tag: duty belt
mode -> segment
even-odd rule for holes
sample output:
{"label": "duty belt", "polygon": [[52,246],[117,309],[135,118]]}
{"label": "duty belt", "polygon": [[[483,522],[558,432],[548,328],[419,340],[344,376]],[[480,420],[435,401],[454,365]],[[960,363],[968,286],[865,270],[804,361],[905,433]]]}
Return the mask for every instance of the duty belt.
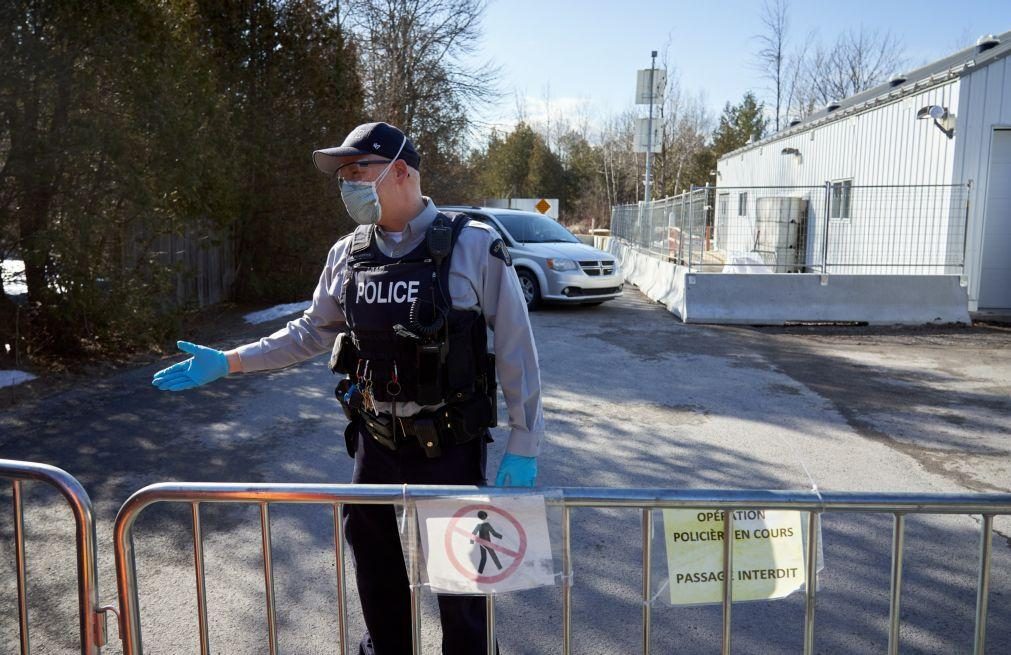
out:
{"label": "duty belt", "polygon": [[395,450],[416,443],[423,449],[428,457],[438,457],[441,453],[441,447],[444,443],[453,444],[464,443],[472,438],[465,435],[459,435],[454,431],[448,410],[442,409],[431,412],[424,412],[411,416],[394,418],[391,414],[373,414],[363,410],[359,411],[365,429],[374,440],[390,450]]}

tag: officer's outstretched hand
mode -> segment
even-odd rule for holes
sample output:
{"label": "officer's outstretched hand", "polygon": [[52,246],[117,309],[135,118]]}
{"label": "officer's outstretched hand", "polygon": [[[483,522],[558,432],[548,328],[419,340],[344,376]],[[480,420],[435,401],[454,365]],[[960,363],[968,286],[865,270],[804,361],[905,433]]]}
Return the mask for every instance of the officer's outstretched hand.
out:
{"label": "officer's outstretched hand", "polygon": [[228,374],[229,370],[228,362],[224,352],[184,341],[178,341],[177,345],[179,349],[192,355],[189,359],[159,371],[153,377],[152,384],[162,391],[182,391],[206,384]]}
{"label": "officer's outstretched hand", "polygon": [[517,455],[510,453],[506,453],[500,465],[496,480],[495,486],[533,487],[537,474],[537,458]]}

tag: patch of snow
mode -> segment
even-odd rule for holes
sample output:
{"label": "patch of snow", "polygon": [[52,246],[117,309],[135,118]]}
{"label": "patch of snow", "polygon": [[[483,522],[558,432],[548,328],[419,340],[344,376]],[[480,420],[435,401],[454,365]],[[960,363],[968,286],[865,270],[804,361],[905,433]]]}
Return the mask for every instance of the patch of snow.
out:
{"label": "patch of snow", "polygon": [[248,324],[257,324],[266,322],[293,314],[302,312],[309,308],[311,302],[298,302],[279,305],[263,310],[247,314],[243,317]]}
{"label": "patch of snow", "polygon": [[28,291],[24,273],[24,262],[21,260],[11,259],[0,262],[0,275],[3,281],[3,288],[6,295],[13,296],[24,294]]}
{"label": "patch of snow", "polygon": [[17,385],[18,384],[35,379],[36,376],[29,373],[17,370],[0,370],[0,388]]}
{"label": "patch of snow", "polygon": [[736,273],[741,274],[760,273],[769,274],[774,272],[757,253],[747,252],[730,252],[722,270],[723,273]]}

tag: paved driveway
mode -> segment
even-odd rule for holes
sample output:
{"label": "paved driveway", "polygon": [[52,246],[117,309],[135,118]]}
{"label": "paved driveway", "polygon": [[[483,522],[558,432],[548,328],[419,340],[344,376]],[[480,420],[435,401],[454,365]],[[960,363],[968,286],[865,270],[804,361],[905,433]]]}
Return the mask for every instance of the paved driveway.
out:
{"label": "paved driveway", "polygon": [[[548,308],[532,316],[540,352],[549,438],[539,468],[544,486],[723,488],[942,491],[1010,491],[1011,333],[999,328],[870,329],[866,328],[757,329],[686,326],[630,288],[621,299],[596,308]],[[0,456],[54,463],[77,476],[93,496],[98,513],[102,601],[115,601],[111,533],[115,512],[132,491],[163,480],[344,482],[352,470],[339,436],[344,423],[332,398],[333,380],[322,359],[293,369],[226,380],[200,390],[171,396],[149,388],[148,379],[164,362],[132,370],[0,413]],[[971,650],[978,520],[967,517],[912,517],[908,522],[902,653],[953,653]],[[639,512],[576,510],[573,516],[575,653],[636,653],[640,631]],[[881,653],[887,641],[890,518],[835,514],[823,518],[825,569],[820,581],[817,646],[821,653]],[[281,652],[332,653],[336,628],[332,522],[328,507],[279,507],[272,510]],[[257,509],[206,507],[203,513],[213,653],[266,653]],[[146,653],[198,653],[188,507],[153,508],[139,522],[137,545]],[[35,653],[74,653],[75,599],[69,517],[50,492],[33,485],[27,519]],[[557,588],[505,596],[497,602],[503,653],[559,653],[561,602]],[[783,601],[739,604],[734,609],[735,653],[801,652],[803,599],[792,597]],[[654,610],[655,653],[718,653],[720,608],[673,608],[661,605]],[[988,653],[1011,651],[1011,527],[1005,520],[995,541]],[[9,651],[17,638],[10,541],[0,544],[0,640]],[[433,601],[426,600],[425,652],[439,652]],[[489,464],[492,475],[501,456],[505,432],[499,428]],[[231,346],[277,327],[269,325],[214,345]],[[358,610],[352,598],[352,635],[359,634]],[[10,520],[2,519],[0,537],[10,539]]]}

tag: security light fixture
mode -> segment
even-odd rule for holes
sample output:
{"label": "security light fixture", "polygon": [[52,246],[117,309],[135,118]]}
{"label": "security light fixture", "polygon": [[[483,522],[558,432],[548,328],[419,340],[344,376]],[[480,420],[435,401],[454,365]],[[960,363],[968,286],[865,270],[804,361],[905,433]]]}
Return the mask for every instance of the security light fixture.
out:
{"label": "security light fixture", "polygon": [[998,38],[991,34],[980,36],[976,43],[977,52],[983,52],[997,46],[1001,43],[999,38]]}
{"label": "security light fixture", "polygon": [[934,125],[946,135],[949,139],[953,139],[955,128],[955,116],[949,113],[948,108],[938,105],[929,105],[919,109],[916,116],[918,120],[925,119],[931,119]]}
{"label": "security light fixture", "polygon": [[799,149],[791,147],[787,147],[782,149],[780,155],[794,155],[800,157],[801,155]]}

